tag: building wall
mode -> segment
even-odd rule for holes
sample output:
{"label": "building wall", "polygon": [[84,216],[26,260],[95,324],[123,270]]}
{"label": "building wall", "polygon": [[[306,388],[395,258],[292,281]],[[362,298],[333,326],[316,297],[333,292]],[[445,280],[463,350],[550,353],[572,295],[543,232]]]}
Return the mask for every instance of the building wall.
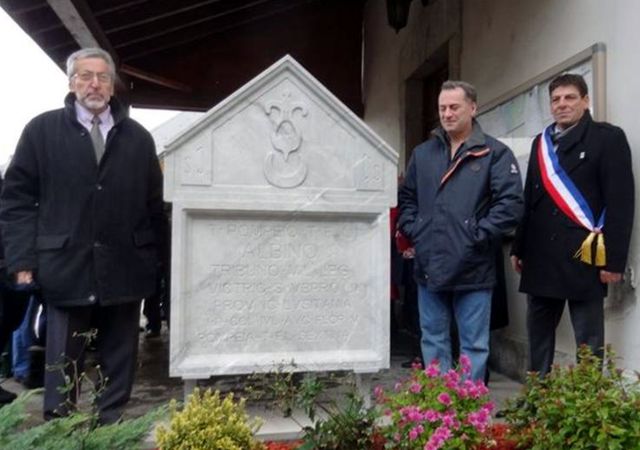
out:
{"label": "building wall", "polygon": [[[633,0],[618,0],[606,2],[595,0],[539,0],[535,2],[524,0],[467,0],[463,2],[461,74],[463,78],[476,85],[483,101],[487,102],[598,42],[603,42],[607,48],[607,104],[606,108],[607,120],[625,129],[635,155],[640,155],[640,131],[635,100],[640,99],[640,83],[633,83],[640,69],[636,47],[639,36],[636,19],[640,13],[640,3]],[[606,303],[606,339],[624,359],[623,367],[640,369],[640,335],[635,324],[640,320],[640,312],[636,306],[637,292],[631,286],[638,271],[638,232],[634,229],[629,265],[632,271],[627,274],[632,280],[619,288],[613,289]],[[511,326],[502,333],[502,338],[519,343],[526,342],[525,311],[525,297],[516,293],[516,274],[510,273]],[[575,350],[571,327],[566,316],[558,331],[557,350],[570,356]],[[640,156],[634,157],[634,172],[640,175]]]}
{"label": "building wall", "polygon": [[[640,83],[635,81],[640,71],[640,62],[636,49],[640,34],[637,30],[637,19],[640,15],[640,2],[633,0],[614,0],[605,2],[598,0],[460,0],[459,9],[451,9],[451,0],[438,0],[426,7],[419,1],[413,1],[408,26],[397,34],[386,24],[385,0],[369,0],[365,14],[364,75],[365,120],[395,148],[404,153],[405,114],[406,104],[403,93],[412,71],[428,60],[431,50],[460,32],[460,51],[459,64],[461,77],[478,87],[481,106],[598,42],[606,44],[607,65],[606,70],[607,120],[622,127],[627,133],[634,155],[634,171],[640,180],[640,127],[636,102],[640,97]],[[623,366],[640,370],[640,333],[636,324],[640,322],[640,311],[637,307],[636,275],[639,269],[638,232],[636,225],[632,240],[627,281],[623,286],[612,289],[606,303],[606,339],[624,359]],[[522,372],[525,359],[526,337],[525,319],[526,299],[517,292],[517,276],[509,270],[507,283],[510,296],[510,327],[501,332],[493,344],[500,361],[509,373]],[[560,357],[570,358],[574,351],[572,328],[565,317],[558,331],[557,349]]]}
{"label": "building wall", "polygon": [[[363,92],[365,107],[364,119],[376,132],[401,154],[400,171],[404,168],[407,101],[411,102],[419,100],[406,95],[406,81],[429,69],[430,57],[450,41],[454,41],[450,51],[456,54],[459,46],[455,37],[459,35],[461,17],[459,0],[438,1],[425,8],[420,1],[412,2],[408,25],[397,34],[387,23],[386,0],[371,0],[366,3],[364,23]],[[451,69],[452,73],[458,73],[459,69],[455,64]]]}

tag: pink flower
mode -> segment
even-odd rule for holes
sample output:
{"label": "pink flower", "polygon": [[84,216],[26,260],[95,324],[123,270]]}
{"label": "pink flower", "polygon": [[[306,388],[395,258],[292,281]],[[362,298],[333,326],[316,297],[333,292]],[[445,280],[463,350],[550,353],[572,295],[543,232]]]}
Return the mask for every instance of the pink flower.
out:
{"label": "pink flower", "polygon": [[425,375],[430,378],[434,378],[439,376],[440,375],[440,371],[439,364],[436,359],[429,364],[429,365],[424,371]]}
{"label": "pink flower", "polygon": [[463,387],[458,387],[454,389],[456,390],[455,391],[458,396],[458,397],[463,398],[470,396],[469,390]]}
{"label": "pink flower", "polygon": [[445,392],[438,395],[437,400],[442,404],[446,406],[449,406],[451,403],[451,398],[449,394]]}
{"label": "pink flower", "polygon": [[409,406],[402,408],[399,412],[403,418],[410,422],[419,422],[423,420],[423,415],[421,412],[419,407],[415,406]]}
{"label": "pink flower", "polygon": [[442,424],[447,427],[450,428],[457,429],[461,426],[460,425],[459,421],[455,418],[455,413],[451,411],[448,412],[442,416]]}
{"label": "pink flower", "polygon": [[461,370],[464,375],[469,375],[471,372],[471,361],[469,357],[465,354],[461,354],[459,360]]}
{"label": "pink flower", "polygon": [[486,411],[489,415],[495,408],[495,403],[491,401],[489,401],[482,406],[482,409]]}
{"label": "pink flower", "polygon": [[429,422],[433,423],[440,419],[440,413],[432,409],[428,409],[423,415],[424,419]]}
{"label": "pink flower", "polygon": [[475,428],[478,432],[483,433],[487,429],[489,422],[490,416],[490,412],[486,409],[482,408],[477,411],[473,412],[468,415],[467,422]]}
{"label": "pink flower", "polygon": [[478,390],[479,396],[483,396],[488,394],[489,393],[489,389],[486,386],[482,380],[477,380],[476,383],[476,389]]}
{"label": "pink flower", "polygon": [[424,428],[420,425],[418,425],[410,430],[409,435],[410,442],[411,441],[415,440],[424,432]]}
{"label": "pink flower", "polygon": [[412,383],[409,389],[411,393],[418,393],[421,391],[422,387],[419,383]]}
{"label": "pink flower", "polygon": [[441,448],[447,440],[451,437],[452,434],[448,427],[443,426],[439,426],[435,431],[427,442],[424,447],[425,450],[437,450]]}
{"label": "pink flower", "polygon": [[384,400],[384,388],[383,390],[382,386],[379,385],[374,388],[374,395],[376,399],[376,401],[381,402]]}

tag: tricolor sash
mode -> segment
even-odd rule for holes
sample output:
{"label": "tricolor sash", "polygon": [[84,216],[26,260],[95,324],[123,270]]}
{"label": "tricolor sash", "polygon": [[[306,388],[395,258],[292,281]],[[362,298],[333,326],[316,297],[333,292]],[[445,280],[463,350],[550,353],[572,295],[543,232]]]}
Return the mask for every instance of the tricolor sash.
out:
{"label": "tricolor sash", "polygon": [[[601,267],[606,265],[606,255],[603,231],[605,216],[605,210],[603,210],[597,223],[594,220],[594,216],[586,200],[565,171],[559,163],[557,155],[554,150],[551,136],[553,124],[545,129],[540,138],[538,146],[538,160],[542,181],[545,189],[558,208],[574,222],[589,231],[589,234],[573,256],[586,263]],[[596,251],[594,264],[592,253],[593,240],[596,240]]]}

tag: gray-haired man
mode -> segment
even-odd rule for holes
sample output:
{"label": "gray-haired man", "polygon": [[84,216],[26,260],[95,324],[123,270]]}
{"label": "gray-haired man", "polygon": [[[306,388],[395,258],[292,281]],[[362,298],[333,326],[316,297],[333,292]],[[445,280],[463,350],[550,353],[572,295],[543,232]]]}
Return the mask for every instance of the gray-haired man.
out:
{"label": "gray-haired man", "polygon": [[[86,341],[76,333],[86,332],[92,324],[98,324],[97,347],[101,372],[106,378],[106,388],[97,401],[102,424],[117,421],[130,396],[136,364],[140,299],[153,294],[156,276],[157,246],[164,227],[162,208],[162,177],[151,134],[127,116],[126,111],[113,97],[116,76],[114,63],[108,53],[100,49],[90,48],[73,53],[67,61],[69,89],[64,108],[41,114],[26,125],[7,173],[1,200],[0,214],[7,267],[18,284],[39,283],[47,306],[47,332],[46,359],[49,366],[59,365],[70,376],[71,360],[82,370]],[[66,396],[58,390],[64,383],[63,370],[49,370],[45,377],[44,415],[46,419],[66,414],[76,401],[75,395]]]}

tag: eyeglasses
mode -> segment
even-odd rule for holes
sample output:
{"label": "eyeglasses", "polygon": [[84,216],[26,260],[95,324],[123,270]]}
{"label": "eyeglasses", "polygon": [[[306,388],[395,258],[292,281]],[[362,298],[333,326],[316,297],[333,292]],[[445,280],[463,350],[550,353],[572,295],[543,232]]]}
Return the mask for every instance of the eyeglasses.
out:
{"label": "eyeglasses", "polygon": [[72,76],[80,79],[80,80],[84,82],[91,82],[95,78],[97,78],[98,82],[102,84],[109,84],[112,80],[112,75],[108,73],[97,73],[86,71],[87,72],[76,73]]}

